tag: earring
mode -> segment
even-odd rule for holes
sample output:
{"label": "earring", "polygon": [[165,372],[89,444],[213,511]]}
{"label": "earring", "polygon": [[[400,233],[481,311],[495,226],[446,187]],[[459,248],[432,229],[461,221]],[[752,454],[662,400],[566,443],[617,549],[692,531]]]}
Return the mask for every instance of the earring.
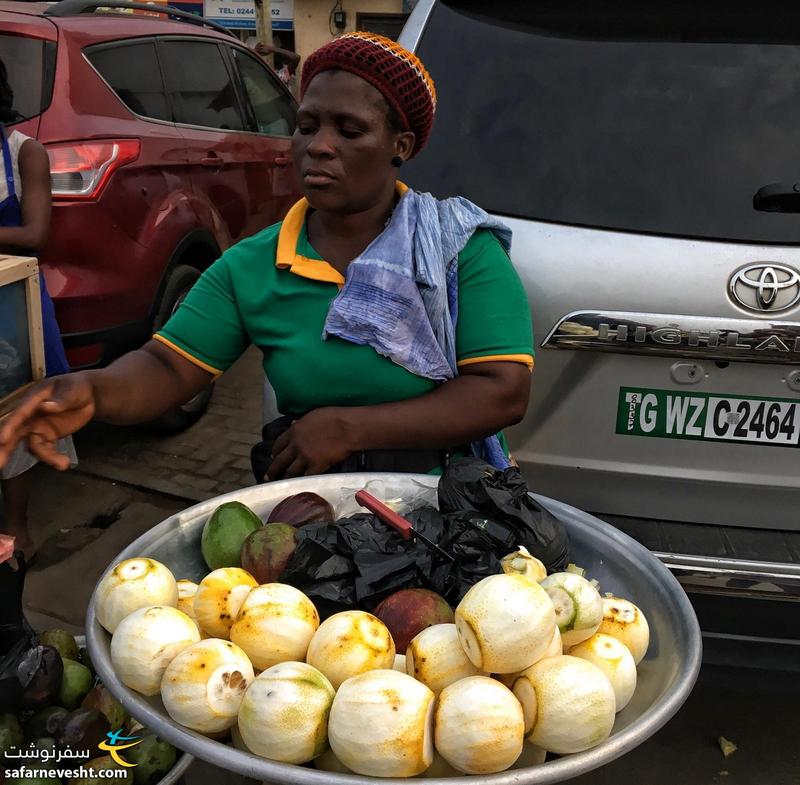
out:
{"label": "earring", "polygon": [[403,165],[403,159],[398,155],[397,155],[392,158],[391,162],[394,167],[399,168]]}

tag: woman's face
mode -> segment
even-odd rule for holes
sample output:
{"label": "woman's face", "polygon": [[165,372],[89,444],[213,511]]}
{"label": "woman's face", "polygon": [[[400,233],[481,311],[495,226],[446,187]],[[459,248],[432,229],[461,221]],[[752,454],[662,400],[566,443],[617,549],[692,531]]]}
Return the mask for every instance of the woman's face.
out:
{"label": "woman's face", "polygon": [[410,132],[399,132],[391,128],[388,119],[388,105],[380,92],[366,81],[346,71],[325,71],[315,76],[308,87],[299,108],[296,128],[292,142],[294,160],[304,194],[314,209],[345,214],[360,212],[375,206],[393,187],[398,172],[391,162],[395,154],[407,159],[414,145],[414,135]]}

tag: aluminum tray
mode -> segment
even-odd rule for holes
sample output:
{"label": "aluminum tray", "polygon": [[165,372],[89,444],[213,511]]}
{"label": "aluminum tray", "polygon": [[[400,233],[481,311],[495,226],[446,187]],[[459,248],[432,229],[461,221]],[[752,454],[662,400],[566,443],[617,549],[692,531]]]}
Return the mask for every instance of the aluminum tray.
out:
{"label": "aluminum tray", "polygon": [[[195,757],[178,749],[179,754],[174,765],[166,774],[162,779],[152,785],[175,785],[193,762]],[[78,646],[82,647],[86,646],[86,638],[81,635],[75,635],[75,639]]]}
{"label": "aluminum tray", "polygon": [[[682,588],[668,570],[644,547],[610,525],[563,503],[535,495],[536,499],[560,518],[569,530],[573,561],[586,569],[589,576],[598,579],[602,592],[611,592],[633,600],[644,612],[650,624],[650,649],[639,667],[638,685],[633,699],[617,717],[611,737],[596,748],[535,766],[491,775],[427,779],[433,785],[470,782],[474,785],[542,785],[563,781],[600,767],[638,746],[664,725],[686,700],[697,678],[701,661],[701,636],[696,616]],[[263,518],[282,499],[294,493],[311,490],[340,505],[344,488],[359,489],[369,482],[380,483],[384,498],[407,497],[436,486],[437,478],[425,475],[345,474],[289,480],[247,488],[203,502],[164,520],[121,552],[115,562],[137,556],[149,556],[166,564],[177,577],[199,581],[208,571],[201,557],[200,538],[205,521],[221,502],[237,500],[246,504]],[[404,779],[381,779],[332,773],[270,761],[209,739],[172,722],[158,698],[146,698],[126,688],[114,674],[110,660],[110,637],[96,621],[94,595],[87,613],[87,641],[92,660],[104,684],[137,720],[181,749],[208,762],[238,774],[279,785],[362,785],[366,782],[401,785]]]}

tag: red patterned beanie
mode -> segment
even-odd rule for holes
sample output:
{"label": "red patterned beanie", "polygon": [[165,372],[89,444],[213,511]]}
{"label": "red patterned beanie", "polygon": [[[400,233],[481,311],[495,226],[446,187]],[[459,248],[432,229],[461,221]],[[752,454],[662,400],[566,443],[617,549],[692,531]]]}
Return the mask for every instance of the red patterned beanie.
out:
{"label": "red patterned beanie", "polygon": [[301,97],[305,93],[313,78],[322,71],[338,69],[351,72],[367,81],[380,91],[390,105],[398,114],[405,130],[414,132],[416,140],[412,155],[416,155],[426,144],[432,128],[436,105],[436,91],[433,81],[421,62],[414,54],[390,39],[368,32],[355,32],[343,35],[318,49],[308,57],[303,68],[301,83]]}

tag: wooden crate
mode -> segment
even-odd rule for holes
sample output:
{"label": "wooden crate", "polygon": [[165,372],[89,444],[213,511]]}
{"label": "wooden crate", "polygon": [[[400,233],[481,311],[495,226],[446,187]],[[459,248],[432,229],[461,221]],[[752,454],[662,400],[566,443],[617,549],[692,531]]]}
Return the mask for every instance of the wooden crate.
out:
{"label": "wooden crate", "polygon": [[[0,382],[4,381],[1,374],[6,373],[5,384],[0,385],[0,419],[9,413],[31,385],[45,376],[45,366],[39,274],[38,264],[36,258],[0,255],[0,343],[0,360],[9,364],[15,351],[22,362],[21,367],[14,366],[13,377],[7,366],[0,369]],[[14,306],[24,307],[24,318],[16,318],[20,309]],[[9,384],[13,384],[13,389],[7,390]]]}

